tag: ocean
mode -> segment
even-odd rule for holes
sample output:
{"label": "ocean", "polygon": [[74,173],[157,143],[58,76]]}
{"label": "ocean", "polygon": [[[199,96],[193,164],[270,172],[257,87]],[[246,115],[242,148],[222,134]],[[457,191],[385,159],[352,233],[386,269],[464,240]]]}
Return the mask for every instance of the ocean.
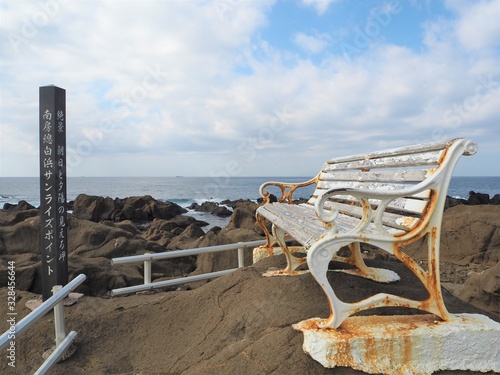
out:
{"label": "ocean", "polygon": [[[67,201],[74,200],[80,193],[115,198],[123,198],[134,196],[150,195],[157,200],[174,202],[183,207],[187,207],[193,203],[201,203],[205,201],[221,202],[226,199],[232,200],[243,199],[256,200],[259,196],[259,188],[262,183],[269,181],[292,182],[302,182],[307,180],[311,177],[147,177],[69,177],[67,183]],[[0,209],[6,203],[17,204],[21,199],[35,206],[39,206],[39,179],[35,177],[0,177]],[[467,199],[470,191],[489,194],[491,198],[496,194],[500,194],[500,177],[453,177],[447,194],[453,197]],[[313,193],[314,185],[297,190],[294,194],[294,198],[307,198]],[[270,190],[273,194],[278,195],[278,191]]]}

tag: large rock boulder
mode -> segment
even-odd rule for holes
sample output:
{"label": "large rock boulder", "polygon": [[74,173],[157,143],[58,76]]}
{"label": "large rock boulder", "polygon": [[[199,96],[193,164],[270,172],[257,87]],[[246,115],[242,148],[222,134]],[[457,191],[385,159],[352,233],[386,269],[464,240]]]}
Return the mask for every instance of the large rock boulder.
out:
{"label": "large rock boulder", "polygon": [[500,194],[495,194],[490,200],[490,204],[496,205],[500,205]]}
{"label": "large rock boulder", "polygon": [[[208,225],[208,223],[203,221],[198,220],[190,216],[179,215],[174,218],[169,220],[159,219],[154,219],[153,221],[146,231],[142,236],[145,239],[149,241],[155,242],[162,246],[167,247],[173,238],[183,233],[185,229],[192,225],[196,226],[198,229],[204,226]],[[198,230],[198,237],[205,234],[202,229],[200,233]],[[188,236],[192,239],[192,233]]]}
{"label": "large rock boulder", "polygon": [[207,202],[204,202],[200,205],[196,203],[194,203],[187,208],[192,209],[196,210],[194,211],[209,213],[216,216],[221,217],[227,217],[231,216],[232,212],[226,207],[222,205],[218,205],[220,204],[216,202],[205,201]]}
{"label": "large rock boulder", "polygon": [[[130,222],[123,222],[117,225],[111,222],[97,223],[87,220],[82,220],[70,215],[68,219],[68,260],[70,277],[83,273],[88,277],[79,291],[92,295],[102,295],[114,288],[139,284],[143,282],[143,263],[111,266],[110,258],[149,253],[165,252],[165,248],[134,233],[138,229]],[[0,226],[0,285],[6,285],[7,279],[7,260],[14,260],[16,264],[16,289],[21,290],[27,290],[37,293],[41,293],[41,254],[39,250],[39,215],[35,216],[25,215],[25,221],[15,222],[19,217],[10,212],[12,225],[6,225]],[[195,259],[191,257],[153,262],[153,272],[156,277],[168,277],[180,274],[186,274],[194,270]],[[38,210],[23,211],[29,212]]]}
{"label": "large rock boulder", "polygon": [[469,195],[467,202],[468,205],[482,205],[489,204],[490,202],[489,194],[479,193],[473,192],[475,191],[471,191],[470,190]]}
{"label": "large rock boulder", "polygon": [[170,219],[176,216],[187,212],[187,210],[172,202],[160,202],[148,195],[140,197],[130,197],[123,199],[116,198],[114,200],[109,197],[102,197],[79,194],[73,204],[73,215],[79,218],[96,222],[107,220],[116,221],[129,220],[139,223],[151,221],[155,218],[166,219]]}
{"label": "large rock boulder", "polygon": [[13,210],[9,209],[7,210],[0,210],[0,227],[5,226],[9,226],[23,221],[29,218],[39,216],[39,209],[30,209],[25,211]]}
{"label": "large rock boulder", "polygon": [[235,229],[242,228],[250,229],[263,234],[260,228],[256,222],[255,215],[256,211],[259,206],[258,204],[251,202],[238,202],[235,206],[229,222],[226,228],[230,231]]}
{"label": "large rock boulder", "polygon": [[[219,231],[210,231],[196,243],[196,247],[204,247],[215,246],[234,243],[261,240],[261,231],[255,221],[255,211],[259,205],[251,202],[239,202],[235,207],[229,223],[226,227]],[[236,250],[222,252],[202,254],[198,256],[196,264],[196,270],[191,274],[194,275],[234,268],[238,267],[238,254]],[[252,265],[252,249],[247,249],[244,254],[244,261],[245,265]],[[198,287],[206,283],[206,281],[199,282],[190,284],[192,288]]]}
{"label": "large rock boulder", "polygon": [[[470,262],[483,263],[493,266],[500,261],[500,207],[495,205],[465,206],[461,205],[450,208],[444,212],[441,234],[441,260],[459,264],[466,264]],[[414,258],[420,260],[427,259],[427,249],[423,240],[406,247],[405,251]]]}
{"label": "large rock boulder", "polygon": [[35,207],[24,200],[22,200],[15,204],[5,203],[3,209],[4,211],[11,212],[17,212],[30,210],[35,208]]}
{"label": "large rock boulder", "polygon": [[167,250],[178,250],[194,248],[197,240],[198,240],[206,234],[201,228],[194,224],[191,224],[177,236],[173,238],[167,246]]}
{"label": "large rock boulder", "polygon": [[500,263],[497,263],[496,265],[484,271],[478,273],[474,273],[455,293],[459,298],[480,308],[494,313],[500,316]]}
{"label": "large rock boulder", "polygon": [[73,215],[78,218],[97,222],[105,220],[114,220],[116,215],[122,207],[120,207],[113,199],[109,197],[91,196],[83,194],[79,194],[73,203]]}
{"label": "large rock boulder", "polygon": [[19,212],[11,215],[11,220],[5,219],[4,224],[0,226],[0,256],[13,256],[23,254],[31,254],[39,252],[39,231],[40,219],[38,210],[28,210],[30,211]]}

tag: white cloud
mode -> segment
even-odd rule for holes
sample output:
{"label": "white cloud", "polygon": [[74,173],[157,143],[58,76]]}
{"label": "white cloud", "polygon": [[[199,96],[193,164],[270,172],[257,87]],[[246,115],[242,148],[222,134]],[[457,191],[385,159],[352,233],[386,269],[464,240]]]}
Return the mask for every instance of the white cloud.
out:
{"label": "white cloud", "polygon": [[[72,175],[212,175],[237,164],[241,175],[311,175],[326,157],[447,137],[477,137],[481,150],[496,150],[490,145],[498,142],[497,122],[500,117],[498,53],[492,47],[497,43],[486,26],[477,25],[483,49],[475,50],[466,37],[473,27],[464,28],[467,22],[481,23],[476,15],[485,12],[486,2],[468,4],[468,12],[457,12],[457,18],[446,20],[439,18],[425,26],[425,49],[408,49],[377,42],[349,61],[333,54],[315,56],[319,61],[299,58],[300,53],[282,50],[260,36],[261,30],[270,27],[268,17],[273,1],[175,2],[104,1],[100,2],[61,2],[57,12],[15,51],[7,38],[2,38],[1,105],[0,175],[36,175],[38,171],[38,86],[54,83],[67,89],[68,146],[72,149]],[[42,4],[2,0],[2,12],[9,21],[0,26],[1,35],[13,33],[23,36],[23,21],[36,19]],[[311,25],[297,26],[294,41],[312,55],[324,51],[331,41],[322,30],[310,35]],[[500,174],[498,167],[489,165],[485,174]],[[495,158],[485,153],[485,165]]]}
{"label": "white cloud", "polygon": [[337,1],[338,0],[301,0],[304,5],[313,7],[318,14],[321,15],[325,13],[328,9],[330,5],[331,4]]}
{"label": "white cloud", "polygon": [[324,34],[316,35],[317,36],[308,35],[304,33],[300,32],[301,33],[296,33],[293,37],[294,42],[301,48],[306,51],[310,53],[316,54],[324,51],[324,49],[330,44],[328,35]]}
{"label": "white cloud", "polygon": [[498,47],[500,46],[500,3],[496,0],[479,1],[473,4],[461,1],[451,1],[447,0],[447,6],[455,11],[459,14],[459,18],[456,24],[456,34],[459,41],[467,50],[476,51]]}

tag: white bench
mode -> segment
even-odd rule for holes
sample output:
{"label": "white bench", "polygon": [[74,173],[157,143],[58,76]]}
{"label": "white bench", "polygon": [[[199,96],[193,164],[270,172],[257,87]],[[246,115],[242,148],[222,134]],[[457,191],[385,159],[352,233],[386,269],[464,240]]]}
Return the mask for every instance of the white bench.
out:
{"label": "white bench", "polygon": [[[477,143],[464,139],[455,139],[449,141],[424,144],[328,160],[318,174],[309,181],[297,184],[273,182],[264,183],[259,190],[265,203],[257,209],[256,218],[267,238],[266,244],[254,250],[254,257],[264,254],[273,255],[280,248],[286,255],[287,267],[282,270],[268,273],[267,275],[294,275],[300,273],[296,269],[307,261],[309,270],[325,292],[330,305],[330,316],[320,327],[337,328],[349,316],[362,310],[385,306],[400,306],[414,308],[432,313],[444,320],[451,319],[442,299],[439,268],[440,235],[443,210],[448,188],[454,167],[461,155],[474,155],[477,150]],[[382,282],[398,281],[399,276],[392,271],[368,267],[363,260],[360,248],[361,243],[370,244],[386,251],[402,261],[421,281],[429,293],[429,298],[421,302],[386,293],[380,293],[359,302],[346,303],[337,298],[327,278],[327,273],[330,260],[335,259],[344,261],[357,267],[347,272]],[[427,271],[402,251],[403,247],[418,240],[425,236],[428,249]],[[315,183],[317,187],[307,203],[293,204],[292,197],[295,190]],[[265,189],[271,186],[279,188],[282,194],[278,202],[269,202],[270,192]],[[348,246],[351,254],[347,257],[338,257],[337,253],[343,246]],[[288,247],[285,241],[291,237],[302,246]],[[307,257],[297,257],[291,254],[298,251],[307,252]],[[271,234],[266,225],[267,221],[272,224]],[[279,248],[273,248],[276,243]]]}

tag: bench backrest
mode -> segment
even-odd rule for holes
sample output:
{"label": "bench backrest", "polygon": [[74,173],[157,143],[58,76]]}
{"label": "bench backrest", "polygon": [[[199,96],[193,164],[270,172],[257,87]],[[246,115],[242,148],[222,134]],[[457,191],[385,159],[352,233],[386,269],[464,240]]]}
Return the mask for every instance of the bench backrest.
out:
{"label": "bench backrest", "polygon": [[[313,205],[319,195],[332,188],[359,188],[372,190],[386,190],[407,189],[419,184],[423,187],[429,187],[419,193],[393,200],[388,206],[383,215],[383,222],[386,230],[395,235],[401,235],[415,228],[428,213],[434,209],[443,209],[449,182],[455,165],[462,154],[471,155],[476,152],[477,146],[474,142],[462,139],[456,139],[449,141],[418,145],[377,152],[330,159],[324,165],[321,171],[316,177],[317,183],[316,189],[307,203]],[[345,196],[332,196],[327,204],[335,205],[342,214],[356,218],[361,218],[363,214],[362,206]],[[376,208],[381,201],[375,200],[370,200],[371,207]]]}

